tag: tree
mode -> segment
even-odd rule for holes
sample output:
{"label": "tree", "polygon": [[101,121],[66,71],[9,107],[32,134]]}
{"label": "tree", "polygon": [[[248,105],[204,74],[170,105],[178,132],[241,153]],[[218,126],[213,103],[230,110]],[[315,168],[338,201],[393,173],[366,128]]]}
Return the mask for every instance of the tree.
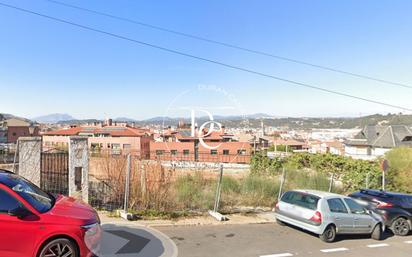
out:
{"label": "tree", "polygon": [[412,193],[412,148],[402,147],[393,149],[385,154],[385,158],[387,159],[389,164],[389,168],[387,172],[387,179],[388,189],[395,191],[405,192],[408,193]]}

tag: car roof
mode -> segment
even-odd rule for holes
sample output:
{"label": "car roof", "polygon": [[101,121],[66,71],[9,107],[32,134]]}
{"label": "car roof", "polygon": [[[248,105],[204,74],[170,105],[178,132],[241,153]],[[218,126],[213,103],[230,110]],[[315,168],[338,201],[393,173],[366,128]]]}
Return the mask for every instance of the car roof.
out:
{"label": "car roof", "polygon": [[358,193],[371,195],[377,197],[394,196],[412,196],[411,194],[402,193],[386,191],[381,190],[365,189],[361,189]]}
{"label": "car roof", "polygon": [[346,196],[342,195],[328,192],[316,190],[299,189],[297,190],[292,190],[292,191],[305,193],[317,196],[320,198],[324,198],[327,199],[339,197],[340,198],[349,198]]}

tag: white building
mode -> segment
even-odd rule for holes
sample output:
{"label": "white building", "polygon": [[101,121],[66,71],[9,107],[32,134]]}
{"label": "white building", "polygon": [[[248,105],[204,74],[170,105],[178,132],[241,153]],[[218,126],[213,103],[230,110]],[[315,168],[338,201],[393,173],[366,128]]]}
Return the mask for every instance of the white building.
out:
{"label": "white building", "polygon": [[345,148],[345,156],[349,156],[356,159],[372,160],[385,154],[385,153],[393,148],[403,146],[412,147],[412,131],[407,126],[401,125],[393,125],[389,126],[367,126],[352,139],[347,140],[344,142]]}

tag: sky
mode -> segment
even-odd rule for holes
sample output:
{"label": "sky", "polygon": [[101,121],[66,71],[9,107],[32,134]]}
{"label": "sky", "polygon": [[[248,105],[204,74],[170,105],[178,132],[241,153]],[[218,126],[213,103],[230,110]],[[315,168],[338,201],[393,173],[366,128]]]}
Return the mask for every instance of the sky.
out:
{"label": "sky", "polygon": [[[310,117],[355,116],[377,113],[411,113],[406,111],[301,87],[295,85],[163,51],[0,6],[0,113],[9,113],[29,118],[52,113],[67,113],[79,119],[91,118],[124,117],[143,119],[162,115],[177,116],[193,107],[213,109],[213,114],[228,115],[262,113],[278,116]],[[410,13],[412,1],[388,0],[343,1],[313,0],[308,1],[244,0],[173,1],[95,0],[59,0],[67,3],[177,31],[260,51],[404,84],[412,86],[412,17]],[[228,48],[73,9],[44,0],[0,0],[5,3],[126,37],[193,55],[299,82],[412,109],[412,89],[353,77]]]}

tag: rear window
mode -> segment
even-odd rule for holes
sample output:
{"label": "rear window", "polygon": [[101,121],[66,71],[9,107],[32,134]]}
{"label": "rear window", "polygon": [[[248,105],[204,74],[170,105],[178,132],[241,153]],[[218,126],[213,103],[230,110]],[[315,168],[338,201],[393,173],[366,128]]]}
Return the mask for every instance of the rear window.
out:
{"label": "rear window", "polygon": [[295,205],[312,210],[316,210],[317,208],[318,202],[320,198],[316,196],[301,192],[290,191],[285,193],[281,199],[281,201],[291,204]]}

